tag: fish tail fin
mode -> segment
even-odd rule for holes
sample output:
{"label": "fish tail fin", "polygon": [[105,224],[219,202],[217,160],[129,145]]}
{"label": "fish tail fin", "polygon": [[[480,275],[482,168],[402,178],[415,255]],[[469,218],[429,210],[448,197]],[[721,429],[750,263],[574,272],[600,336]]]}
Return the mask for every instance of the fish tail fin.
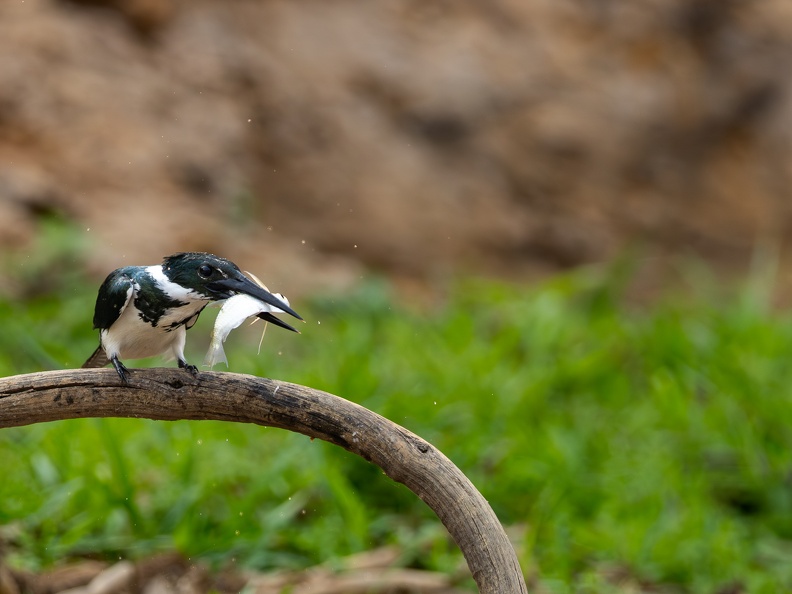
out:
{"label": "fish tail fin", "polygon": [[212,344],[206,354],[203,364],[211,369],[217,364],[221,362],[226,364],[227,369],[228,367],[228,363],[222,343],[221,341],[216,344]]}

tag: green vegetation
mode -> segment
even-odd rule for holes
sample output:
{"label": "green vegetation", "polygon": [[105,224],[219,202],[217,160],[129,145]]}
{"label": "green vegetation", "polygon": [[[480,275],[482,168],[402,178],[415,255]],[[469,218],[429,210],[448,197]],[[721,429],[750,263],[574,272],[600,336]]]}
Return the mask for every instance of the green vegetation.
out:
{"label": "green vegetation", "polygon": [[[750,592],[792,591],[792,317],[768,309],[760,281],[734,297],[716,299],[703,292],[682,299],[662,298],[649,308],[624,305],[617,274],[581,273],[530,289],[491,283],[463,283],[451,292],[446,303],[426,313],[403,307],[382,284],[369,284],[347,298],[317,299],[298,307],[309,321],[300,337],[270,328],[257,355],[258,325],[232,333],[227,345],[231,370],[275,377],[330,391],[382,414],[433,442],[473,480],[501,518],[517,535],[520,558],[528,578],[555,592],[624,592],[624,582],[659,584],[677,591],[710,593],[737,583]],[[89,419],[0,431],[0,538],[10,542],[9,559],[18,565],[37,567],[82,554],[119,558],[172,548],[220,564],[233,561],[260,568],[301,566],[387,543],[399,543],[408,562],[452,572],[463,560],[439,523],[420,500],[372,466],[334,446],[275,429],[211,422],[168,423],[123,419]],[[3,375],[79,365],[95,346],[97,336],[89,329],[97,282],[67,280],[59,295],[43,292],[27,302],[0,300],[0,371]],[[210,308],[190,335],[188,357],[201,362],[215,313]]]}

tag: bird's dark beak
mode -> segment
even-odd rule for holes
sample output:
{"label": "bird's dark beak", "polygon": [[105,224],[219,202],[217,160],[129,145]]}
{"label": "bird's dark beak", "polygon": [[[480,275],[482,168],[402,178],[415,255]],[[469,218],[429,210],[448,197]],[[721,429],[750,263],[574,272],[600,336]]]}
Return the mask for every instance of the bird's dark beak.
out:
{"label": "bird's dark beak", "polygon": [[278,308],[300,320],[304,319],[280,299],[256,284],[246,277],[242,276],[241,278],[228,278],[212,282],[207,285],[209,289],[217,294],[219,299],[224,299],[240,293],[245,294]]}
{"label": "bird's dark beak", "polygon": [[267,312],[262,312],[258,314],[257,313],[257,317],[265,321],[273,324],[280,327],[297,333],[301,333],[297,329],[287,323],[282,321],[276,316],[271,313]]}

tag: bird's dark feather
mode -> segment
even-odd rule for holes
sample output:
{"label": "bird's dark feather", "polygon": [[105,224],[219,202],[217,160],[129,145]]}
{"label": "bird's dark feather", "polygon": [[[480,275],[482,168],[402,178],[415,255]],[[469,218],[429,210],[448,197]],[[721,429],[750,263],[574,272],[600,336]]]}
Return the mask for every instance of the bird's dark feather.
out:
{"label": "bird's dark feather", "polygon": [[82,368],[99,368],[103,367],[109,363],[109,360],[101,344],[94,352],[86,361],[82,366]]}
{"label": "bird's dark feather", "polygon": [[[140,270],[138,280],[139,284],[135,292],[134,305],[140,312],[141,319],[155,327],[159,326],[160,319],[170,310],[177,309],[189,303],[169,297],[151,278],[148,273]],[[186,323],[192,316],[171,325],[172,330]]]}
{"label": "bird's dark feather", "polygon": [[133,294],[134,282],[132,275],[132,267],[118,269],[109,274],[101,286],[98,293],[93,322],[94,329],[108,329],[117,320],[128,304]]}

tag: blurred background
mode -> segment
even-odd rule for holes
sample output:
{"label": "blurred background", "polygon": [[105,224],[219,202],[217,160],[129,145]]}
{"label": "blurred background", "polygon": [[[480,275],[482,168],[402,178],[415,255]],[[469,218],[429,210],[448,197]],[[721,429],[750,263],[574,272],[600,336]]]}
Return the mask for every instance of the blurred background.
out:
{"label": "blurred background", "polygon": [[183,249],[217,251],[289,284],[291,292],[349,286],[365,270],[431,283],[450,274],[475,273],[520,279],[611,258],[636,242],[652,246],[654,254],[691,253],[738,270],[761,237],[784,241],[790,224],[792,102],[789,97],[792,6],[786,1],[567,1],[423,2],[186,2],[174,0],[11,1],[0,6],[0,238],[7,249],[24,249],[35,235],[39,218],[55,212],[76,223],[93,245],[88,264],[97,277],[126,262],[156,262],[164,254]]}
{"label": "blurred background", "polygon": [[[230,370],[272,376],[331,391],[375,410],[434,442],[474,480],[511,532],[529,583],[540,592],[775,592],[792,590],[792,441],[788,434],[790,319],[775,306],[788,302],[792,279],[785,265],[792,228],[792,74],[792,4],[784,0],[495,0],[485,3],[457,0],[261,0],[3,0],[0,10],[0,370],[5,375],[80,365],[97,343],[90,327],[96,288],[110,270],[126,264],[153,264],[177,250],[211,251],[234,261],[292,300],[310,322],[299,338],[270,329],[257,356],[257,329],[234,332],[228,343]],[[210,423],[147,423],[109,420],[32,427],[0,433],[0,566],[0,577],[35,592],[35,575],[87,558],[105,567],[121,558],[141,563],[177,552],[184,571],[198,571],[205,582],[220,571],[301,571],[305,568],[392,545],[388,566],[434,574],[444,592],[473,587],[456,549],[422,504],[360,461],[295,435]],[[201,361],[214,315],[208,310],[187,343],[192,360]]]}

